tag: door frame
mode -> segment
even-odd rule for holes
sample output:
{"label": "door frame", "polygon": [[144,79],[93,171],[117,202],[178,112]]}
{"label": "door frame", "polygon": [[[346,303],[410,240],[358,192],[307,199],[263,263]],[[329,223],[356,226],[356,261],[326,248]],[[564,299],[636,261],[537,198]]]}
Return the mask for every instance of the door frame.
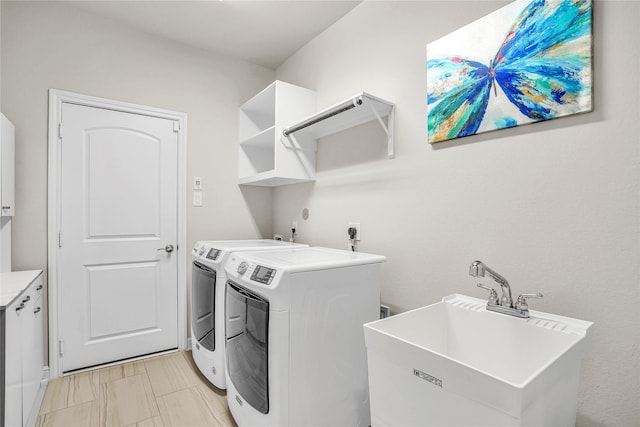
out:
{"label": "door frame", "polygon": [[178,142],[177,241],[177,282],[177,303],[178,349],[187,349],[187,255],[186,242],[187,230],[186,226],[187,140],[187,114],[168,110],[113,100],[53,89],[49,89],[48,150],[48,281],[47,279],[49,336],[48,342],[49,368],[50,378],[62,377],[62,367],[59,349],[60,329],[60,294],[59,283],[58,234],[60,229],[61,195],[60,189],[61,175],[61,145],[59,135],[63,103],[68,103],[173,120],[179,123]]}

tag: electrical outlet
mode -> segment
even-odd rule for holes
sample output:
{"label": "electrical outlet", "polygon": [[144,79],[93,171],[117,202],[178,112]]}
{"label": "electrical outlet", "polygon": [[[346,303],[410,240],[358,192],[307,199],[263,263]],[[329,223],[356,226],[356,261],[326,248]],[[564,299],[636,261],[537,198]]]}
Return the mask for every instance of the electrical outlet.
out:
{"label": "electrical outlet", "polygon": [[298,229],[298,225],[297,221],[293,221],[292,224],[292,228],[297,230]]}
{"label": "electrical outlet", "polygon": [[348,229],[352,227],[356,229],[356,234],[355,239],[356,241],[360,241],[362,239],[361,228],[361,224],[358,222],[349,222],[347,228],[347,236],[348,234]]}

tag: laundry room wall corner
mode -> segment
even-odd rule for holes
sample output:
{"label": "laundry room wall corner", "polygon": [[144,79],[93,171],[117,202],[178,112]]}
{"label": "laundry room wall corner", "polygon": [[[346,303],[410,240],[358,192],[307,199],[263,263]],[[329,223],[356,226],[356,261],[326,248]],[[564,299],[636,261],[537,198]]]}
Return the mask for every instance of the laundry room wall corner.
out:
{"label": "laundry room wall corner", "polygon": [[244,186],[240,186],[240,190],[245,201],[247,207],[254,221],[253,231],[264,238],[273,238],[273,210],[272,206],[273,194],[273,188],[267,188]]}

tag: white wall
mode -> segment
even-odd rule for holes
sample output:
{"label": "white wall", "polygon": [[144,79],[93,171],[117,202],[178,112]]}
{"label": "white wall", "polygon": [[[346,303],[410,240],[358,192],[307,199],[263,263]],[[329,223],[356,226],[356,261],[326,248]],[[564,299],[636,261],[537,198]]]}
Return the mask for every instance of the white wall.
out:
{"label": "white wall", "polygon": [[[330,29],[316,38],[276,70],[276,78],[317,90],[320,109],[363,90],[396,103],[396,160],[386,160],[383,134],[376,125],[367,125],[319,142],[316,182],[278,188],[274,194],[274,233],[287,233],[292,220],[298,220],[300,242],[346,248],[346,222],[359,221],[362,225],[361,251],[387,255],[382,296],[395,313],[431,303],[452,292],[484,297],[486,292],[475,287],[478,280],[467,275],[470,263],[478,258],[508,278],[515,294],[542,291],[545,300],[531,302],[532,308],[595,322],[593,345],[582,366],[578,426],[628,426],[640,424],[639,360],[640,324],[639,224],[640,212],[639,127],[640,2],[610,1],[594,3],[594,112],[433,145],[426,143],[425,45],[501,7],[508,2],[466,1],[364,2]],[[305,206],[310,212],[309,220],[303,221],[300,212]]]}
{"label": "white wall", "polygon": [[[204,207],[188,207],[187,251],[200,239],[254,238],[272,234],[271,190],[259,188],[240,189],[237,185],[237,107],[272,81],[274,76],[273,70],[166,41],[56,2],[14,2],[2,0],[2,111],[16,125],[16,215],[13,221],[13,270],[46,269],[47,261],[47,137],[48,89],[53,88],[188,113],[188,190],[192,189],[192,176],[203,177]],[[186,198],[191,202],[191,190]]]}
{"label": "white wall", "polygon": [[[6,235],[9,234],[9,239],[10,239],[10,225],[11,223],[10,218],[0,218],[0,271],[10,271],[11,266],[6,266],[7,262],[10,263],[10,250],[8,255],[5,241],[7,240]],[[1,89],[2,85],[2,57],[1,53],[2,39],[2,24],[1,26],[2,18],[2,9],[0,6],[0,101],[2,97],[2,93]],[[9,233],[6,233],[5,226],[7,227],[6,229]],[[0,104],[1,107],[1,101]]]}
{"label": "white wall", "polygon": [[2,39],[2,7],[0,7],[0,104],[1,106],[2,92],[2,57],[1,53]]}

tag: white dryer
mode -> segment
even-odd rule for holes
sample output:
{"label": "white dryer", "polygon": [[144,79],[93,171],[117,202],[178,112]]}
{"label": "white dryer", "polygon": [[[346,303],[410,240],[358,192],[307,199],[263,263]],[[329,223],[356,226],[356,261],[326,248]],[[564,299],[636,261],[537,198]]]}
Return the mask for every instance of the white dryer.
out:
{"label": "white dryer", "polygon": [[256,251],[287,247],[307,247],[307,245],[265,239],[259,240],[200,241],[195,244],[192,252],[193,262],[192,266],[191,309],[191,330],[192,356],[197,366],[202,373],[212,384],[221,389],[226,389],[227,385],[225,363],[224,304],[226,275],[224,269],[224,264],[227,260],[230,253],[246,250]]}
{"label": "white dryer", "polygon": [[226,310],[227,398],[229,408],[238,426],[370,426],[366,349],[362,324],[379,318],[380,309],[381,263],[385,261],[384,256],[317,247],[272,250],[268,252],[244,252],[231,254],[226,264],[227,280]]}

